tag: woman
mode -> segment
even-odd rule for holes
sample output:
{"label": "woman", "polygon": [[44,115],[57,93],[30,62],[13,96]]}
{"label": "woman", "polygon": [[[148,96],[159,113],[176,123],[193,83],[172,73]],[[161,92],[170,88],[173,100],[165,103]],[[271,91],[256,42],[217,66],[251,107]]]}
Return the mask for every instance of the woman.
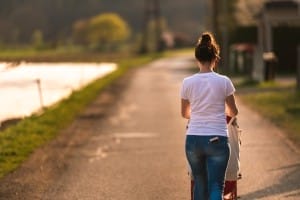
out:
{"label": "woman", "polygon": [[229,78],[213,71],[219,59],[219,47],[211,33],[205,32],[200,38],[195,49],[195,55],[200,72],[184,79],[181,91],[181,113],[184,118],[189,119],[189,122],[186,134],[186,156],[192,170],[192,174],[195,182],[194,187],[194,200],[221,200],[223,191],[225,173],[229,157],[230,151],[228,140],[228,132],[226,124],[226,115],[230,116],[234,116],[238,114],[238,110],[235,103],[234,93],[235,89]]}

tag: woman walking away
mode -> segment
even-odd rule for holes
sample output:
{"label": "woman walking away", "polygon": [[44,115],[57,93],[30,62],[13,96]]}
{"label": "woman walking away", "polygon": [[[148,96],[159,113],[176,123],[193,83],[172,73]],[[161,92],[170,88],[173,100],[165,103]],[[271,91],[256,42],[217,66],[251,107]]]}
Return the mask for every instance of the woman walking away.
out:
{"label": "woman walking away", "polygon": [[194,200],[222,200],[225,173],[229,157],[230,151],[228,140],[228,132],[226,124],[226,115],[234,117],[239,113],[235,103],[234,93],[235,89],[230,79],[213,71],[219,59],[219,47],[211,33],[205,32],[200,38],[195,49],[195,55],[200,72],[184,79],[181,90],[181,113],[184,118],[189,119],[189,122],[186,134],[186,142],[185,146],[187,159],[191,167],[195,183],[193,188]]}

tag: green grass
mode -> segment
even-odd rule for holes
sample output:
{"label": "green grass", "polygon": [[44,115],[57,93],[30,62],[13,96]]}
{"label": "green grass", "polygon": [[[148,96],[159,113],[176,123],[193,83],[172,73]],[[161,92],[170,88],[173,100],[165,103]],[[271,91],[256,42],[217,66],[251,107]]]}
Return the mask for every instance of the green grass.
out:
{"label": "green grass", "polygon": [[32,49],[18,49],[0,50],[0,62],[19,62],[23,61],[30,62],[104,62],[108,61],[112,62],[116,62],[121,59],[125,59],[132,56],[131,52],[113,53],[104,53],[94,52],[86,50],[80,49],[66,49],[60,48],[62,49],[56,49],[44,50],[40,51]]}
{"label": "green grass", "polygon": [[93,100],[94,100],[101,90],[132,68],[136,66],[140,66],[152,60],[158,56],[156,55],[137,57],[133,57],[126,59],[122,59],[119,63],[119,69],[110,74],[97,80],[79,91],[74,92],[70,97],[51,107],[46,109],[42,115],[35,115],[24,119],[14,126],[12,126],[0,132],[0,178],[17,168],[34,150],[57,136],[61,129],[62,129],[69,125],[80,112]]}
{"label": "green grass", "polygon": [[279,127],[282,128],[293,143],[300,147],[300,91],[296,91],[295,86],[284,86],[279,83],[275,82],[268,83],[259,83],[247,84],[242,86],[238,86],[239,96],[242,100],[244,102],[252,108],[273,122]]}

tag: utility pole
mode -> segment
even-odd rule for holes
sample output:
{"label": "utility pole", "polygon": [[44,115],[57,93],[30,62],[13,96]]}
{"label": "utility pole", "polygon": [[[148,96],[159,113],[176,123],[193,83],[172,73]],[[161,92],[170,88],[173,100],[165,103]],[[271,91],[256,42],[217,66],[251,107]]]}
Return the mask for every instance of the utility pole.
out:
{"label": "utility pole", "polygon": [[163,50],[163,47],[161,37],[162,32],[161,27],[162,29],[161,24],[161,13],[160,4],[160,0],[153,0],[154,2],[153,1],[154,7],[154,18],[156,26],[155,28],[156,30],[155,29],[156,35],[156,40],[155,38],[156,44],[156,51],[159,52]]}
{"label": "utility pole", "polygon": [[214,35],[218,36],[218,0],[212,0],[212,30],[214,34]]}
{"label": "utility pole", "polygon": [[223,1],[217,0],[212,0],[212,30],[217,40],[221,42],[221,65],[224,72],[228,72],[229,51],[228,53],[229,48],[228,33],[228,0],[221,0]]}
{"label": "utility pole", "polygon": [[150,7],[149,5],[150,1],[149,0],[145,0],[144,7],[144,13],[142,31],[143,33],[142,37],[141,46],[139,52],[143,54],[148,52],[148,24],[150,13],[149,7]]}
{"label": "utility pole", "polygon": [[156,51],[161,51],[162,49],[161,36],[161,20],[160,22],[161,15],[160,8],[160,4],[159,0],[145,0],[144,9],[143,29],[142,42],[140,50],[140,53],[146,53],[149,51],[148,46],[149,35],[148,30],[148,26],[152,16],[155,22],[155,45]]}
{"label": "utility pole", "polygon": [[227,73],[229,69],[229,49],[228,32],[228,0],[223,0],[222,19],[224,20],[222,23],[221,31],[222,33],[222,62],[223,68]]}

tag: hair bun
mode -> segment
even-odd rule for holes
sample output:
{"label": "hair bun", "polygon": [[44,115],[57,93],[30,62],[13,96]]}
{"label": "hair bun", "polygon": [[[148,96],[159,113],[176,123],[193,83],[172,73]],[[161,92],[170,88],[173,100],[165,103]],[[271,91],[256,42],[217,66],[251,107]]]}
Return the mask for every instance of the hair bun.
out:
{"label": "hair bun", "polygon": [[219,46],[216,42],[214,36],[209,32],[206,32],[202,33],[197,43],[195,50],[195,56],[199,62],[212,62],[214,59],[219,58],[219,54],[220,50]]}
{"label": "hair bun", "polygon": [[202,33],[201,41],[200,45],[203,46],[201,45],[205,46],[209,46],[210,45],[212,40],[211,41],[211,36],[209,34],[205,33],[203,35]]}

